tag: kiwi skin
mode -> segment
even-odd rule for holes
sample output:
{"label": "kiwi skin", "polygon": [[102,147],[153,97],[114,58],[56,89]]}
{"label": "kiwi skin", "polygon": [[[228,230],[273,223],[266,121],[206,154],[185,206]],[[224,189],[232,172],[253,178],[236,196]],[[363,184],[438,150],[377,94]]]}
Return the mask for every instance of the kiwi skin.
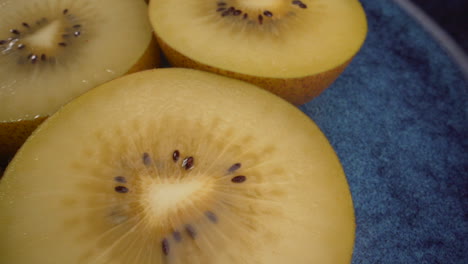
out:
{"label": "kiwi skin", "polygon": [[[25,120],[10,122],[0,122],[0,166],[5,167],[16,153],[16,152],[31,134],[48,116],[42,116],[37,118],[29,120]],[[161,59],[159,47],[155,38],[153,37],[144,53],[140,58],[128,71],[125,75],[144,70],[159,67],[161,63]]]}
{"label": "kiwi skin", "polygon": [[45,117],[40,117],[35,119],[29,120],[23,120],[15,122],[0,122],[0,166],[5,167],[13,156],[17,150],[30,135],[34,130],[38,126],[47,118]]}
{"label": "kiwi skin", "polygon": [[330,70],[313,75],[295,78],[273,78],[256,76],[238,73],[210,66],[191,59],[172,48],[160,38],[156,36],[159,45],[161,49],[171,65],[176,67],[191,68],[210,72],[241,80],[254,84],[275,94],[292,103],[297,106],[307,103],[320,94],[334,82],[349,64],[352,61],[353,57],[341,64]]}

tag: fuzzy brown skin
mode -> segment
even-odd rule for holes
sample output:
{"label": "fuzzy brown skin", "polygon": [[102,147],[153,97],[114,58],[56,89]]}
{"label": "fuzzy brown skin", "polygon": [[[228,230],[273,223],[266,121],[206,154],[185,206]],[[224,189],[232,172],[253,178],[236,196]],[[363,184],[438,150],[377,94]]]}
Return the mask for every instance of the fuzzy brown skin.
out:
{"label": "fuzzy brown skin", "polygon": [[161,63],[160,50],[156,40],[154,36],[150,42],[148,47],[145,52],[139,60],[130,68],[126,74],[128,74],[148,69],[159,67]]}
{"label": "fuzzy brown skin", "polygon": [[[15,122],[0,122],[0,167],[5,167],[20,147],[31,134],[48,116],[41,117],[31,120],[23,120]],[[129,70],[126,74],[128,74],[157,67],[160,65],[160,52],[155,38],[153,37],[148,46],[144,54],[140,58]]]}
{"label": "fuzzy brown skin", "polygon": [[24,120],[16,122],[0,122],[0,167],[6,167],[9,161],[13,156],[16,151],[35,129],[39,125],[47,118],[45,117],[41,117],[31,120]]}
{"label": "fuzzy brown skin", "polygon": [[171,65],[177,67],[192,68],[210,72],[245,81],[254,84],[267,90],[298,106],[306,103],[316,97],[333,83],[344,70],[353,58],[351,58],[340,65],[330,70],[314,75],[297,78],[290,78],[286,79],[282,78],[272,78],[255,76],[238,73],[217,68],[193,60],[177,51],[164,42],[162,39],[156,36],[161,49]]}

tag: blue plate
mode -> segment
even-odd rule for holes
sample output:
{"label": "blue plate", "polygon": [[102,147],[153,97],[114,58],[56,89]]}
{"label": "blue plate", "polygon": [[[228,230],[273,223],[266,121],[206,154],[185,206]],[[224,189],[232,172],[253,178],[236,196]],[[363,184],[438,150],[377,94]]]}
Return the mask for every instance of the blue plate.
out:
{"label": "blue plate", "polygon": [[318,124],[329,139],[341,160],[349,182],[355,206],[357,229],[353,263],[357,264],[436,263],[468,263],[468,113],[468,83],[463,74],[463,70],[448,54],[445,47],[434,40],[432,33],[393,1],[361,0],[368,17],[369,30],[367,39],[359,54],[334,84],[315,100],[300,108]]}

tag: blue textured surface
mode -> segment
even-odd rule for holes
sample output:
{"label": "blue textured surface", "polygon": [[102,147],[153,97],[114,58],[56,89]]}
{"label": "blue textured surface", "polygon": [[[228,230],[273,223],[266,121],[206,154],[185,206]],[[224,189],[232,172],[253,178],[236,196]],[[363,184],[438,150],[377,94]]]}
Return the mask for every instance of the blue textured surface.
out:
{"label": "blue textured surface", "polygon": [[335,148],[347,175],[354,201],[357,225],[356,244],[352,264],[380,263],[384,264],[407,263],[468,263],[468,100],[468,83],[440,46],[410,17],[391,1],[361,0],[368,16],[369,31],[367,40],[361,51],[344,73],[331,87],[315,100],[301,107],[321,128]]}

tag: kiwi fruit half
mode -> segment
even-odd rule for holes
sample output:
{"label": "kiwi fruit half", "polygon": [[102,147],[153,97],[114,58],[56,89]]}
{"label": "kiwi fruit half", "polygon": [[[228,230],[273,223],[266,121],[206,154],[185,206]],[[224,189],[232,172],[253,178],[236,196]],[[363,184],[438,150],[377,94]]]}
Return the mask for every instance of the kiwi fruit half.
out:
{"label": "kiwi fruit half", "polygon": [[157,46],[147,14],[148,8],[144,1],[126,0],[15,0],[0,0],[0,157],[3,161],[14,152],[37,125],[66,102],[95,86],[127,73],[154,67],[159,63],[159,55]]}
{"label": "kiwi fruit half", "polygon": [[303,104],[318,95],[336,79],[359,50],[365,39],[367,32],[366,16],[358,0],[217,0],[152,0],[149,7],[151,22],[163,51],[172,65],[200,69],[248,81],[271,91],[297,105]]}
{"label": "kiwi fruit half", "polygon": [[282,264],[286,263],[305,264],[350,264],[354,240],[355,224],[353,206],[347,182],[338,158],[326,138],[310,119],[291,104],[266,91],[244,82],[205,72],[186,69],[168,68],[145,71],[118,78],[90,91],[71,102],[43,123],[26,142],[8,166],[0,185],[0,263],[30,264],[73,263],[204,264]]}

